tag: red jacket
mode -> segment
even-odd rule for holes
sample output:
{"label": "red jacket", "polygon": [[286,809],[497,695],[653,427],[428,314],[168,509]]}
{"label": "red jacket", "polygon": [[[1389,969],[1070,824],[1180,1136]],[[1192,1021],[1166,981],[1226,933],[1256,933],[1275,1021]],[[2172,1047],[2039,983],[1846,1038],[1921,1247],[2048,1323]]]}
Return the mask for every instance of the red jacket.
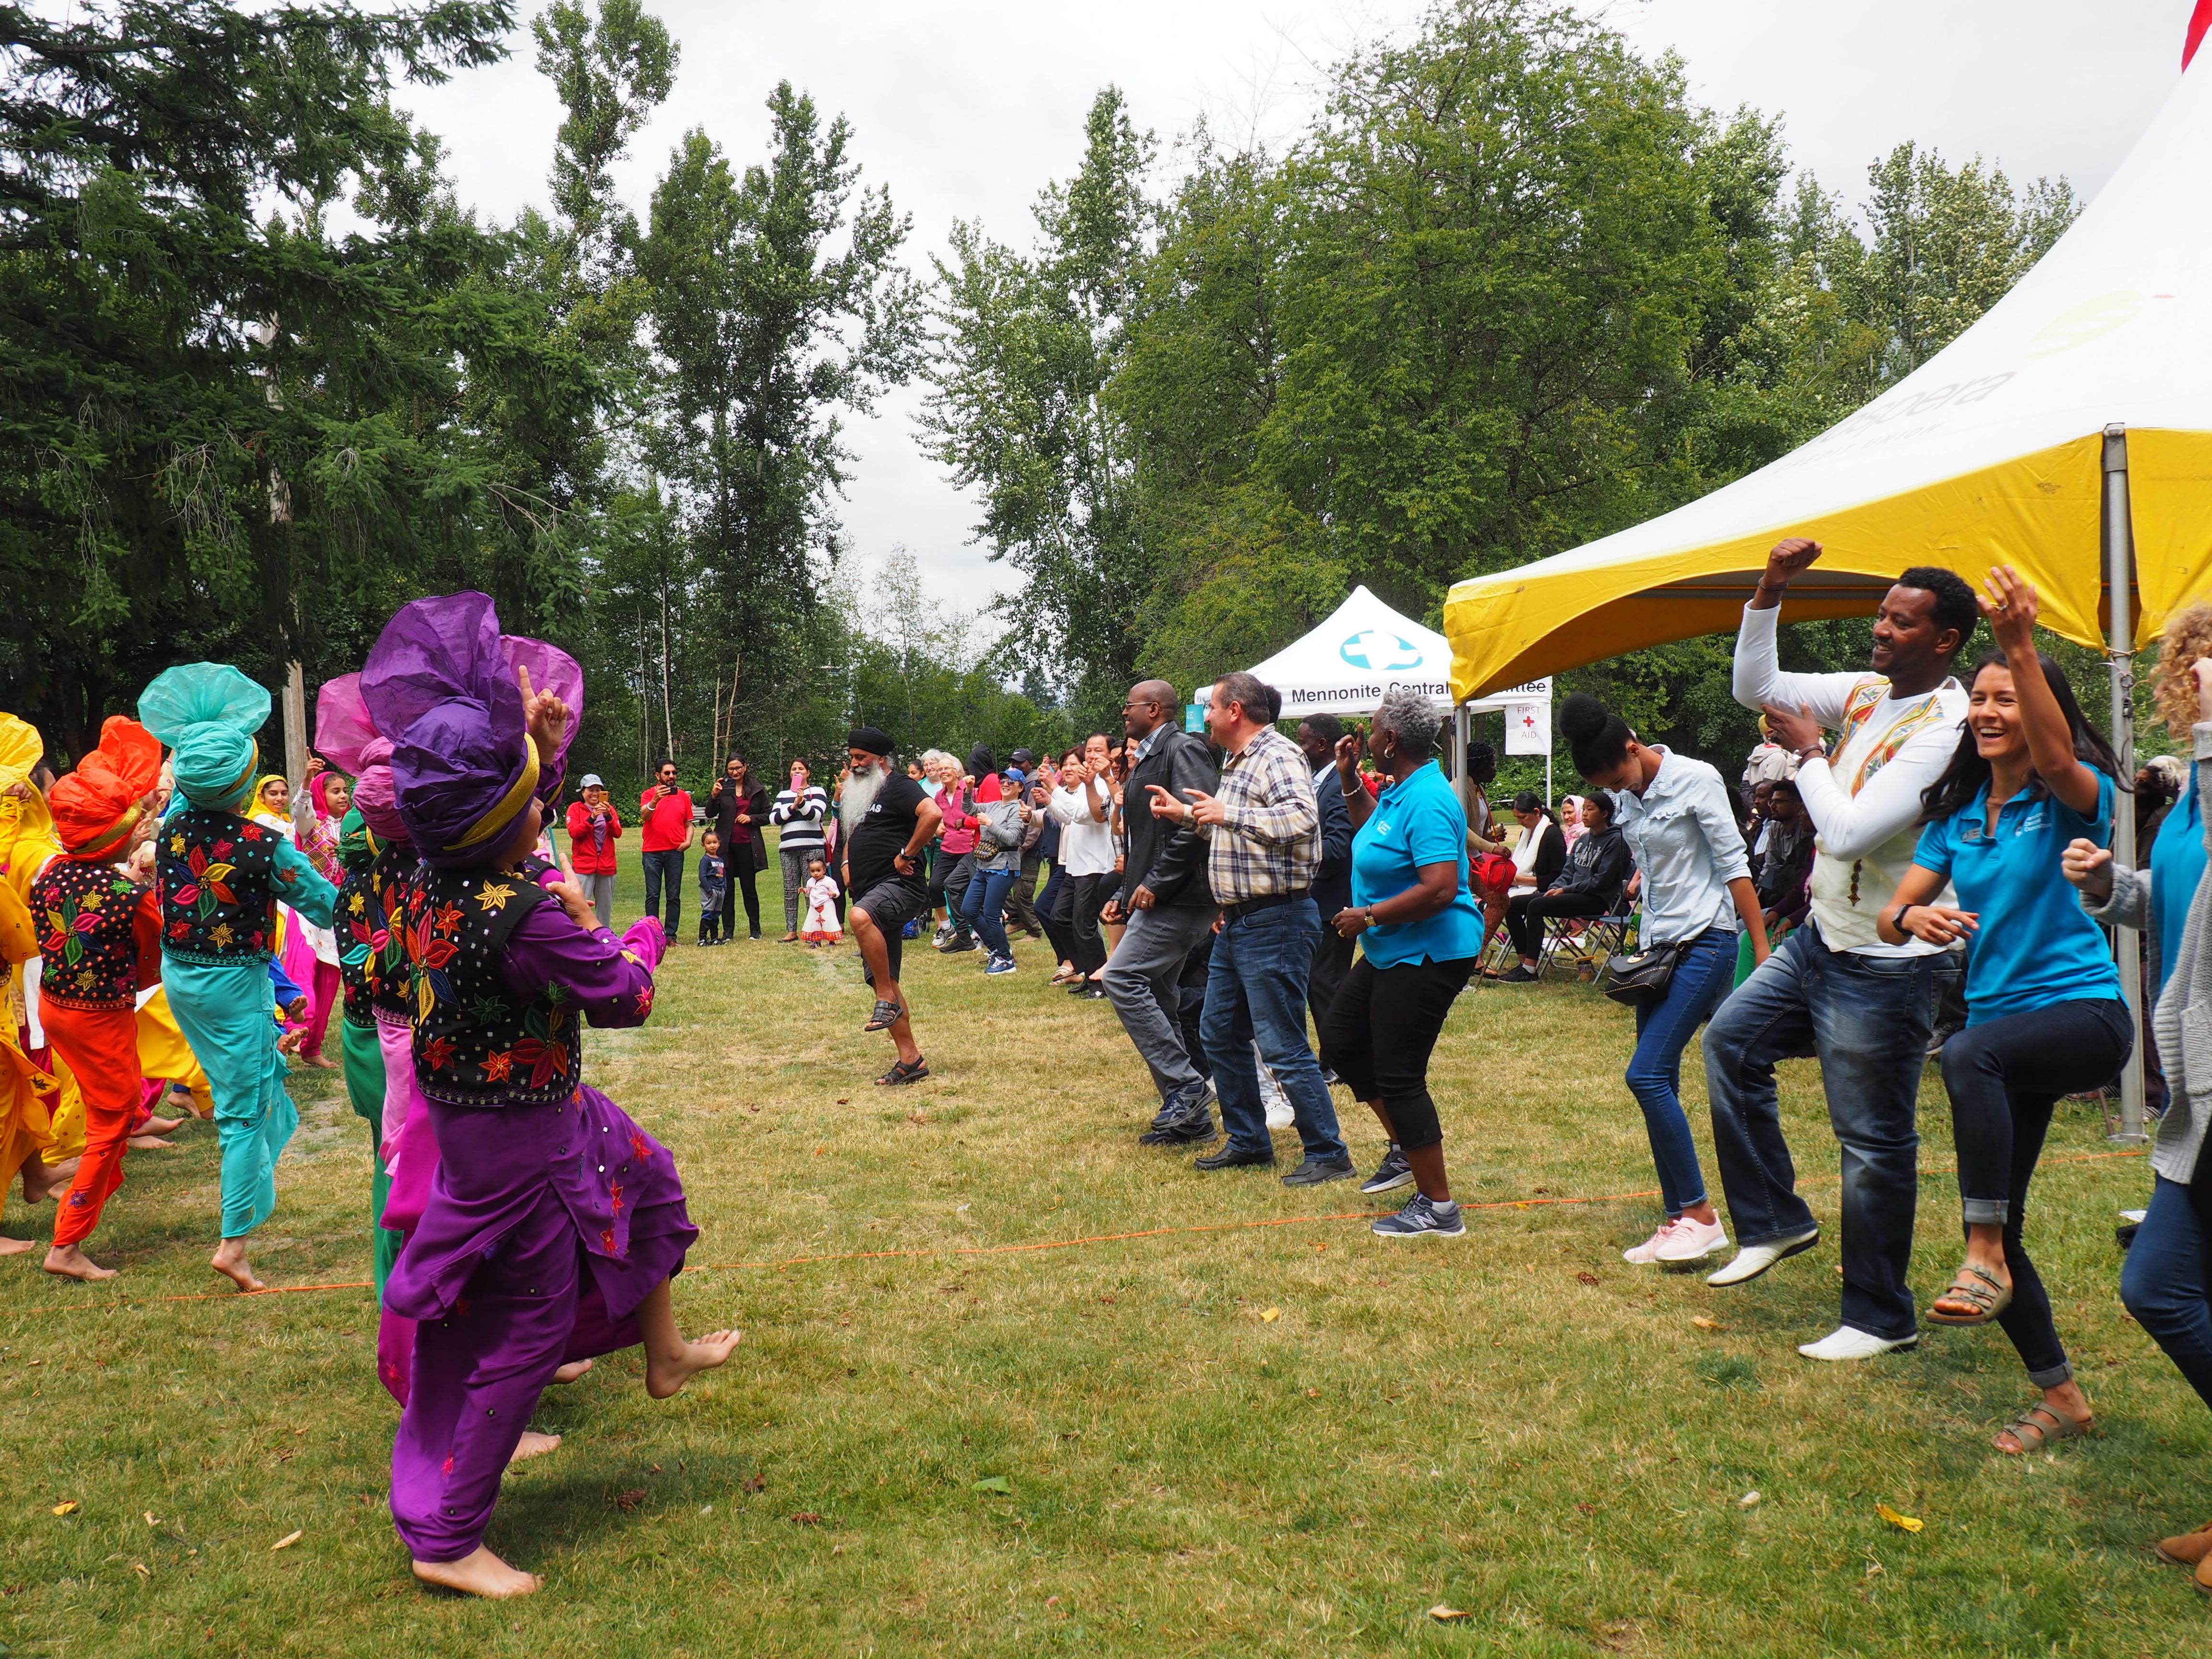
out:
{"label": "red jacket", "polygon": [[653,789],[649,787],[641,794],[643,852],[677,850],[687,847],[693,818],[693,801],[688,792],[679,789],[656,801]]}
{"label": "red jacket", "polygon": [[607,833],[604,851],[595,849],[590,809],[580,800],[572,804],[568,811],[567,824],[572,866],[579,875],[613,874],[617,868],[615,844],[623,833],[623,824],[611,802],[606,807]]}

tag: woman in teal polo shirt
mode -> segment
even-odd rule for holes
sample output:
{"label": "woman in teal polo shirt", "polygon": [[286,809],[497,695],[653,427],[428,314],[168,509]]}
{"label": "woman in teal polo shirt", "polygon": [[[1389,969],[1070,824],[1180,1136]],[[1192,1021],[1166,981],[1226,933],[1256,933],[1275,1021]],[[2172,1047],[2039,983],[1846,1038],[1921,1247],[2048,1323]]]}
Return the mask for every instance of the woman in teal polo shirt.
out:
{"label": "woman in teal polo shirt", "polygon": [[1362,1192],[1378,1193],[1413,1182],[1419,1190],[1398,1213],[1376,1221],[1372,1231],[1387,1237],[1459,1237],[1466,1230],[1446,1176],[1439,1119],[1426,1084],[1426,1065],[1448,1012],[1473,971],[1484,931],[1468,886],[1466,814],[1431,756],[1443,714],[1433,699],[1395,688],[1373,716],[1374,759],[1390,782],[1371,801],[1357,770],[1358,741],[1348,736],[1337,745],[1338,784],[1357,830],[1352,847],[1352,903],[1331,920],[1340,938],[1359,940],[1361,951],[1321,1024],[1321,1061],[1371,1108],[1391,1139],[1389,1153]]}
{"label": "woman in teal polo shirt", "polygon": [[[1976,666],[1965,729],[1951,764],[1924,794],[1926,829],[1879,927],[1886,942],[1967,943],[1967,1026],[1944,1045],[1941,1061],[1952,1106],[1967,1247],[1964,1266],[1929,1310],[1931,1320],[1948,1324],[2001,1323],[2044,1397],[1995,1438],[1998,1449],[2015,1455],[2088,1431],[2092,1416],[2054,1326],[2049,1297],[2021,1241],[2026,1194],[2057,1098],[2106,1084],[2126,1060],[2134,1037],[2115,965],[2099,927],[2084,914],[2061,869],[2061,853],[2077,837],[2107,843],[2121,769],[2110,748],[2087,725],[2057,665],[2034,646],[2035,591],[2008,566],[1991,570],[1982,608],[2002,648]],[[1958,908],[1929,903],[1948,880],[1956,886]]]}

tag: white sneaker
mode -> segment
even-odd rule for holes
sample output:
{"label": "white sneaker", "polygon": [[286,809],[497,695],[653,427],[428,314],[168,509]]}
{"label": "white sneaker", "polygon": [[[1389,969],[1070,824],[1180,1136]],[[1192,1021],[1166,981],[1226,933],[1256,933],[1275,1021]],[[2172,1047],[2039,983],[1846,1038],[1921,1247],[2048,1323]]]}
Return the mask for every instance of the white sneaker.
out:
{"label": "white sneaker", "polygon": [[1819,1241],[1820,1235],[1817,1227],[1792,1238],[1787,1238],[1764,1244],[1743,1246],[1729,1263],[1706,1278],[1705,1283],[1713,1287],[1728,1287],[1745,1283],[1759,1276],[1782,1260],[1812,1249]]}
{"label": "white sneaker", "polygon": [[1679,1263],[1698,1261],[1726,1246],[1728,1240],[1724,1228],[1717,1221],[1707,1224],[1686,1215],[1679,1218],[1656,1248],[1656,1259],[1660,1263]]}
{"label": "white sneaker", "polygon": [[1666,1258],[1661,1253],[1684,1237],[1683,1228],[1697,1229],[1698,1224],[1684,1217],[1667,1220],[1643,1243],[1624,1251],[1621,1257],[1625,1261],[1636,1265],[1650,1265]]}
{"label": "white sneaker", "polygon": [[1916,1347],[1919,1340],[1917,1334],[1895,1340],[1883,1339],[1844,1325],[1819,1341],[1799,1346],[1798,1352],[1806,1358],[1826,1361],[1867,1360],[1887,1353]]}

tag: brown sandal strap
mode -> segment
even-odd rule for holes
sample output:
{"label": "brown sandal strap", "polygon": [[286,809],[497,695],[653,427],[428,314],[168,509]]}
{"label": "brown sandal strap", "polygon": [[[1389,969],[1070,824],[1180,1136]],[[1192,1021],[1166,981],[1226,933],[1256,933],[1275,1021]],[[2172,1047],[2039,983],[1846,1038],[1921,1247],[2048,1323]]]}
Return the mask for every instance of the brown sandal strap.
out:
{"label": "brown sandal strap", "polygon": [[[1961,1266],[1949,1285],[1936,1300],[1968,1303],[1984,1316],[1992,1311],[2008,1288],[1984,1269],[1969,1263]],[[1980,1285],[1970,1284],[1968,1275],[1981,1281]]]}

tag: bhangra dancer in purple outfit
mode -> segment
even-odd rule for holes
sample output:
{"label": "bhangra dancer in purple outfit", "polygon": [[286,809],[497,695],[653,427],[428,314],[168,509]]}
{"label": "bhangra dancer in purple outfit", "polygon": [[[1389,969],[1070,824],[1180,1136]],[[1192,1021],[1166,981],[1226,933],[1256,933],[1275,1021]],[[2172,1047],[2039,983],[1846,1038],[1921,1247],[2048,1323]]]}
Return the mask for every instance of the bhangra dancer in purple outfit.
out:
{"label": "bhangra dancer in purple outfit", "polygon": [[477,1595],[511,1597],[541,1587],[482,1544],[503,1471],[518,1450],[539,1395],[562,1364],[643,1343],[649,1395],[664,1399],[726,1358],[739,1339],[726,1330],[687,1343],[672,1316],[668,1283],[695,1237],[672,1158],[610,1100],[581,1083],[580,1024],[635,1027],[649,1016],[664,933],[650,918],[620,939],[597,925],[589,902],[573,880],[544,884],[530,857],[543,820],[540,796],[556,797],[571,709],[504,649],[490,599],[466,593],[411,603],[384,630],[361,678],[362,695],[378,730],[390,737],[393,795],[410,839],[425,860],[405,893],[406,949],[417,993],[410,1060],[435,1135],[439,1161],[422,1214],[388,1280],[386,1308],[417,1322],[410,1384],[393,1452],[392,1511],[418,1577]]}

